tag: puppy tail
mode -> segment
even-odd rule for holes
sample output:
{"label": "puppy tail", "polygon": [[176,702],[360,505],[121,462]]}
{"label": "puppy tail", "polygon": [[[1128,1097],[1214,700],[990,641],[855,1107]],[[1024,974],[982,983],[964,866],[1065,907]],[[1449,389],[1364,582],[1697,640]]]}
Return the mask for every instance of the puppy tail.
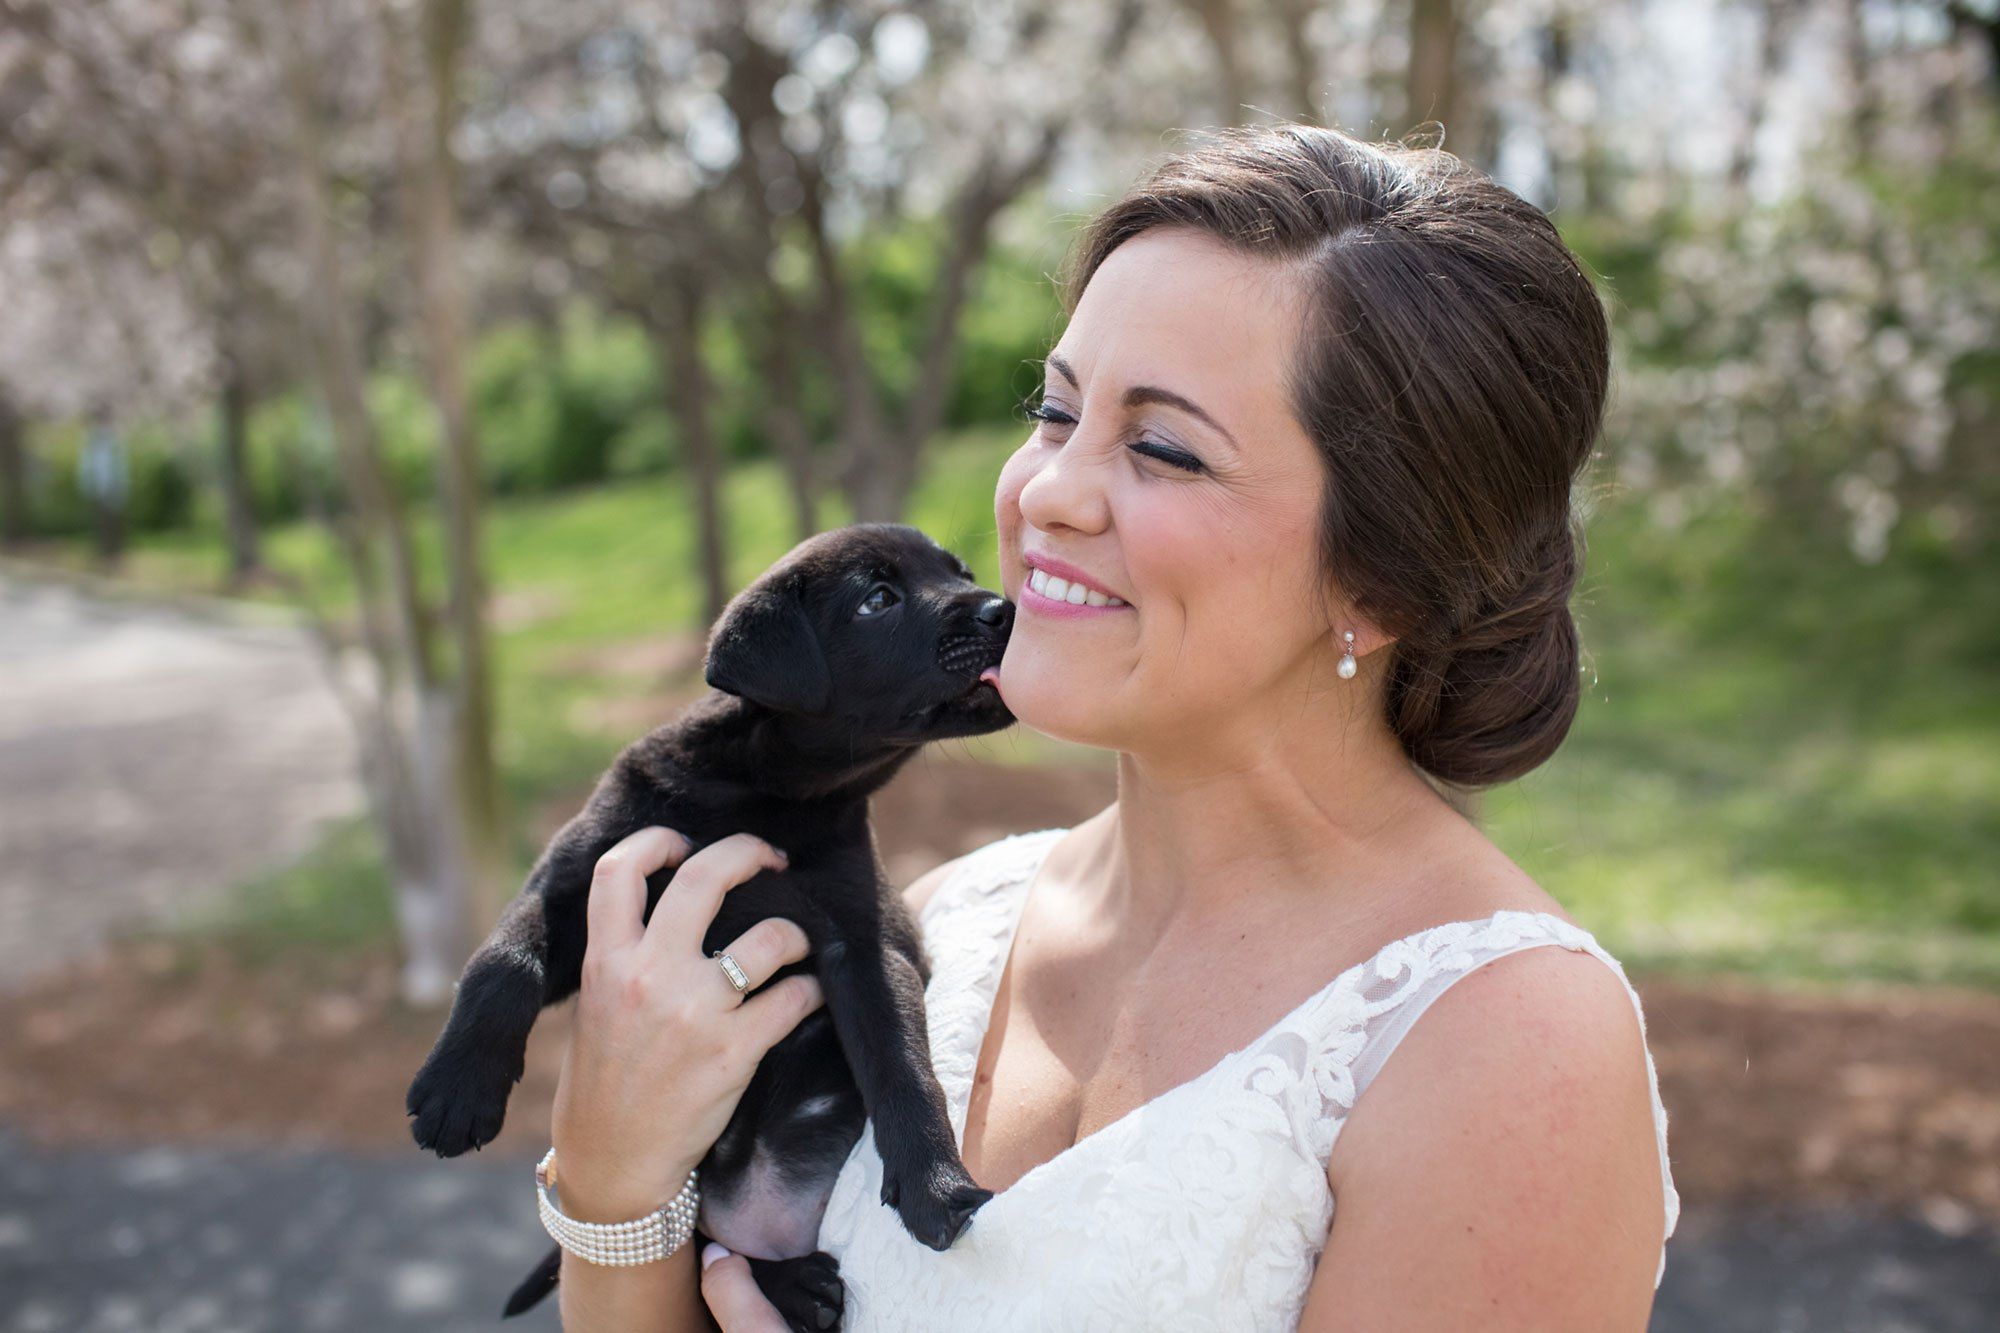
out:
{"label": "puppy tail", "polygon": [[553,1291],[558,1282],[560,1267],[560,1247],[553,1247],[510,1296],[503,1311],[503,1318],[514,1317],[532,1308]]}

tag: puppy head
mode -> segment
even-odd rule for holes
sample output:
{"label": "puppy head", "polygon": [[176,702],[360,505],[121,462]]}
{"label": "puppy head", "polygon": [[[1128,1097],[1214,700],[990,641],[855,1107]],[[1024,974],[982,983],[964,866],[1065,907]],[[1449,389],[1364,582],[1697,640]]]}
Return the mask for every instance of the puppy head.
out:
{"label": "puppy head", "polygon": [[857,742],[908,743],[981,734],[1009,726],[1014,719],[982,672],[1000,663],[1013,622],[1013,605],[974,582],[966,564],[912,526],[865,523],[822,533],[802,543],[733,600],[715,625],[708,649],[706,680],[713,687],[775,711],[835,721],[849,729]]}

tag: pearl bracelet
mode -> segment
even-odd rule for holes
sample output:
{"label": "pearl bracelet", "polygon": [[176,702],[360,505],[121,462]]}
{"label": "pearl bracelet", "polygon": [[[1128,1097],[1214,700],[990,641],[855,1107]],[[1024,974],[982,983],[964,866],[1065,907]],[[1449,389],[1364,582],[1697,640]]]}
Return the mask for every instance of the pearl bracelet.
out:
{"label": "pearl bracelet", "polygon": [[699,1208],[698,1171],[691,1171],[680,1192],[666,1204],[641,1218],[613,1224],[588,1223],[571,1218],[561,1212],[548,1193],[556,1184],[555,1153],[553,1146],[536,1169],[538,1209],[543,1226],[562,1249],[592,1264],[603,1266],[636,1266],[664,1260],[688,1242],[695,1228]]}

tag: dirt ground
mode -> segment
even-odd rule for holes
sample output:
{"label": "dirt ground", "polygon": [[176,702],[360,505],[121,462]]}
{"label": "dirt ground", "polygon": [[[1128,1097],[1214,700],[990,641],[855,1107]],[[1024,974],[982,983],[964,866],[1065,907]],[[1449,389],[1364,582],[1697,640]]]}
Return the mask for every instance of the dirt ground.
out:
{"label": "dirt ground", "polygon": [[[236,1142],[408,1152],[402,1093],[437,1030],[439,1014],[407,1009],[395,997],[393,959],[385,954],[329,957],[277,967],[249,965],[211,945],[128,942],[9,997],[10,1022],[0,1027],[0,1118],[34,1143]],[[1950,1235],[2000,1218],[2000,996],[1938,992],[1780,993],[1739,984],[1640,978],[1670,1121],[1676,1179],[1688,1204],[1842,1203],[1913,1213]],[[880,801],[877,819],[886,861],[900,880],[1005,833],[1073,823],[1111,799],[1111,774],[1100,768],[1002,768],[934,755],[907,772]],[[495,1153],[528,1156],[546,1145],[548,1108],[569,1020],[564,1008],[537,1027],[526,1077]]]}

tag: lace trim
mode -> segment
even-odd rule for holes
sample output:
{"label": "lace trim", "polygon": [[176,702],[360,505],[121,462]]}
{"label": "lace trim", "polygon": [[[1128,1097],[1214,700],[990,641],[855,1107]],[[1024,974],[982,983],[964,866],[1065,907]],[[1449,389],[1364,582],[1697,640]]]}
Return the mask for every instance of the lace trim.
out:
{"label": "lace trim", "polygon": [[[1050,848],[1069,830],[1057,828],[1010,836],[977,850],[927,900],[919,920],[934,972],[925,999],[932,1060],[946,1095],[951,1125],[961,1143],[970,1099],[957,1093],[970,1087],[1010,942],[1026,895],[1008,891],[1028,884]],[[937,922],[952,917],[949,928],[939,929]]]}
{"label": "lace trim", "polygon": [[[876,1201],[881,1169],[867,1134],[855,1147],[822,1223],[822,1242],[848,1266],[856,1327],[929,1327],[950,1313],[959,1327],[1018,1327],[1030,1304],[1064,1327],[1097,1327],[1100,1322],[1057,1314],[1086,1306],[1108,1314],[1101,1327],[1130,1327],[1134,1313],[1162,1300],[1161,1319],[1188,1327],[1283,1327],[1295,1321],[1334,1210],[1325,1168],[1346,1116],[1401,1033],[1385,1020],[1427,987],[1444,987],[1499,957],[1546,944],[1589,953],[1619,975],[1644,1031],[1644,1012],[1622,968],[1587,932],[1554,916],[1516,912],[1419,931],[1342,973],[1252,1042],[1031,1170],[984,1208],[973,1230],[944,1256],[920,1250]],[[1043,829],[976,850],[925,905],[921,920],[933,973],[926,997],[932,1053],[956,1137],[961,1141],[980,1048],[1033,876],[1065,829]],[[1666,1116],[1649,1050],[1646,1061],[1669,1236],[1681,1210],[1666,1157]],[[1031,1290],[1019,1284],[1022,1270],[1045,1275]],[[1160,1250],[1162,1226],[1177,1242]]]}

